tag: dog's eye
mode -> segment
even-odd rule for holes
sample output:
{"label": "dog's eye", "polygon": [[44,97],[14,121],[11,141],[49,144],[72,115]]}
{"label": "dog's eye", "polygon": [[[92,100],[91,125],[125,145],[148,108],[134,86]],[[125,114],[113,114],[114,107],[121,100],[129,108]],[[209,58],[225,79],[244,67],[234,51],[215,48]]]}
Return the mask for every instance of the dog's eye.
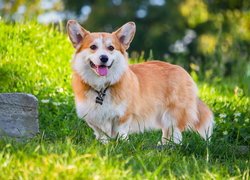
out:
{"label": "dog's eye", "polygon": [[114,47],[113,46],[109,46],[108,49],[108,50],[113,51],[114,49]]}
{"label": "dog's eye", "polygon": [[95,50],[97,49],[97,46],[96,45],[92,45],[91,44],[90,49]]}

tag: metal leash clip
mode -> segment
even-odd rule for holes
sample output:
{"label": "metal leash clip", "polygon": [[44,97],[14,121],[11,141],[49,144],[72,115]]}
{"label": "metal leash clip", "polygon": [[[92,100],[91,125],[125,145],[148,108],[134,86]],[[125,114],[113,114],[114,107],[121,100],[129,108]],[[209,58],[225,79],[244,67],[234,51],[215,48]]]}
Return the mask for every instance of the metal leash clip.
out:
{"label": "metal leash clip", "polygon": [[96,101],[95,102],[101,105],[103,104],[103,101],[106,94],[106,91],[108,87],[103,90],[102,88],[100,91],[96,91],[98,94],[97,98],[96,96]]}

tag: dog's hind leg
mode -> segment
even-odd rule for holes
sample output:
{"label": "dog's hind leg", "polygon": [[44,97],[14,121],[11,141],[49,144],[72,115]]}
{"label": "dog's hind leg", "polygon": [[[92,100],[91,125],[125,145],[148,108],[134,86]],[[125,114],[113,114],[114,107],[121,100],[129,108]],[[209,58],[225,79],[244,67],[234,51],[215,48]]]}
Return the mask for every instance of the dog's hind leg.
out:
{"label": "dog's hind leg", "polygon": [[166,128],[162,129],[162,144],[166,144],[169,141],[173,141],[174,143],[179,144],[182,142],[182,134],[180,130],[178,129],[180,128],[174,127],[171,128],[170,126],[170,128]]}
{"label": "dog's hind leg", "polygon": [[180,144],[182,141],[182,136],[181,131],[177,126],[176,120],[167,112],[164,112],[162,118],[162,144],[166,144],[168,141],[172,141],[177,144]]}
{"label": "dog's hind leg", "polygon": [[211,110],[209,109],[205,103],[200,100],[198,100],[198,113],[199,121],[195,126],[195,128],[202,137],[206,140],[207,140],[211,137],[213,130],[214,122],[213,118],[213,114]]}

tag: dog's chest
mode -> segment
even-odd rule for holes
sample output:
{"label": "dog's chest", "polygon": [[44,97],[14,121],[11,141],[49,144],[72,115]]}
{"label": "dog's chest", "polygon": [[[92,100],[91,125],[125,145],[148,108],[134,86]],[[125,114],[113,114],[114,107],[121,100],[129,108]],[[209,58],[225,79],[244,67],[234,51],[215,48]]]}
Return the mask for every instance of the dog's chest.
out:
{"label": "dog's chest", "polygon": [[76,103],[77,112],[78,116],[84,118],[88,123],[101,129],[106,132],[112,125],[113,121],[124,115],[127,107],[127,105],[125,101],[117,103],[114,102],[110,92],[108,89],[105,96],[103,99],[103,105],[96,103],[96,97],[99,95],[94,91],[90,91],[86,93],[86,98],[84,101]]}

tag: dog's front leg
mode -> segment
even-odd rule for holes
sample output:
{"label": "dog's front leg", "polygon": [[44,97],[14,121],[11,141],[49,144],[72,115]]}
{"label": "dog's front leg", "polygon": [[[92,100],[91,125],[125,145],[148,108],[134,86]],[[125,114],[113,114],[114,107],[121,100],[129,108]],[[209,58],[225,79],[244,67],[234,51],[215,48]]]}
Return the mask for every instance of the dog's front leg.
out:
{"label": "dog's front leg", "polygon": [[128,140],[129,131],[130,127],[130,120],[127,121],[118,125],[117,130],[118,138],[119,138],[123,140]]}
{"label": "dog's front leg", "polygon": [[104,144],[107,144],[109,141],[109,136],[108,138],[107,134],[104,133],[101,129],[94,125],[88,122],[88,125],[93,129],[95,136],[97,140]]}

